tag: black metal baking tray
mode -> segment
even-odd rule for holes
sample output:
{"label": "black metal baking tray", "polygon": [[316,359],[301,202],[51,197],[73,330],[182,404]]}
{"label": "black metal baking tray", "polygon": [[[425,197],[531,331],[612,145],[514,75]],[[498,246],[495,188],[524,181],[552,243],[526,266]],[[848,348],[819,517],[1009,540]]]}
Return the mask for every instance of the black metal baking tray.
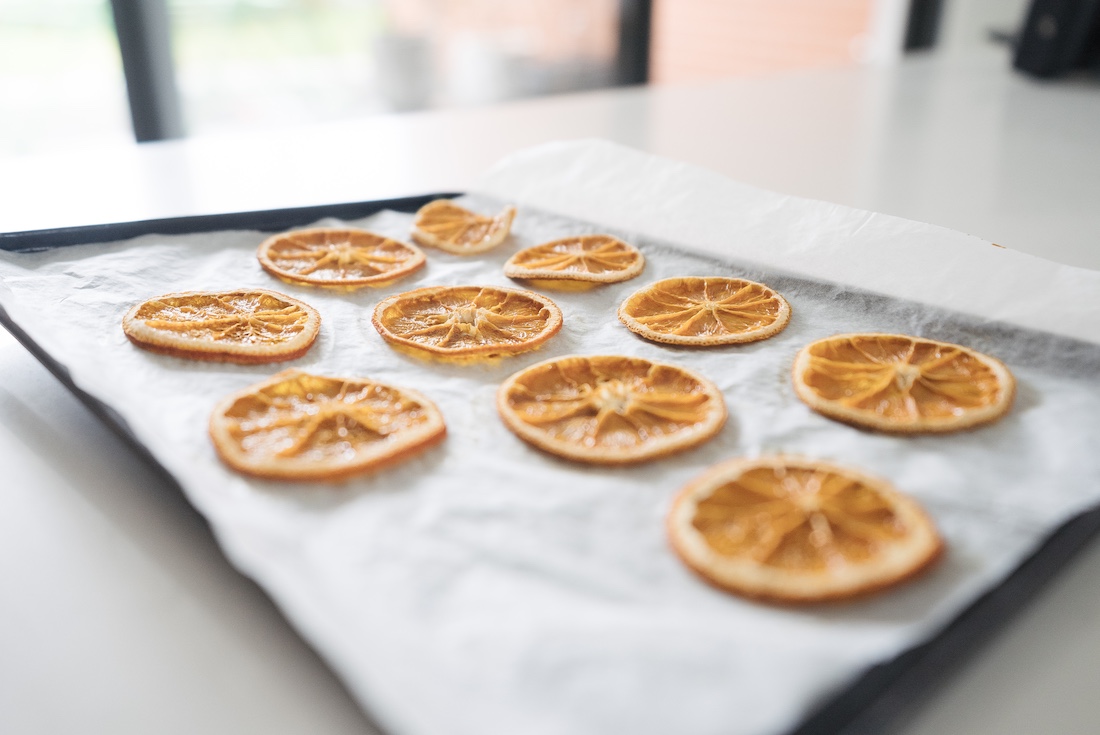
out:
{"label": "black metal baking tray", "polygon": [[123,240],[146,234],[172,235],[235,229],[274,232],[311,223],[325,217],[349,220],[366,217],[384,209],[406,212],[414,212],[433,199],[456,197],[455,192],[390,199],[278,209],[190,216],[17,232],[0,232],[0,250],[26,252],[72,245]]}
{"label": "black metal baking tray", "polygon": [[[998,631],[1022,611],[1065,566],[1100,533],[1100,506],[1074,517],[1060,526],[1000,584],[981,596],[928,641],[867,670],[863,675],[808,716],[790,735],[844,735],[890,733],[905,719],[906,715],[947,682],[966,660],[982,648]],[[311,223],[321,218],[358,219],[386,209],[412,213],[431,200],[459,194],[441,193],[400,198],[274,210],[216,214],[20,232],[0,233],[0,250],[25,252],[97,242],[108,242],[149,234],[178,234],[240,229],[276,231]],[[178,481],[158,463],[117,412],[76,385],[66,369],[24,331],[0,305],[0,323],[71,392],[182,494]]]}

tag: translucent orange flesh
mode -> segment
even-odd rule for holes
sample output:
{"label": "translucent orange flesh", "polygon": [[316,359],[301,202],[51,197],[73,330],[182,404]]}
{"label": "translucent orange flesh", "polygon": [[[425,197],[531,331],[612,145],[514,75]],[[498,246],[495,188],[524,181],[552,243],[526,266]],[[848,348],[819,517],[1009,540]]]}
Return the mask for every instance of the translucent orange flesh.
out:
{"label": "translucent orange flesh", "polygon": [[417,252],[399,242],[369,233],[337,231],[289,233],[268,247],[266,257],[278,269],[288,275],[336,283],[349,280],[358,280],[382,276],[391,272],[399,272],[420,257]]}
{"label": "translucent orange flesh", "polygon": [[510,227],[510,219],[503,217],[490,217],[477,214],[447,201],[437,201],[425,206],[418,214],[415,223],[417,229],[447,243],[460,246],[478,245],[498,235],[500,230]]}
{"label": "translucent orange flesh", "polygon": [[712,400],[700,383],[688,374],[671,367],[620,357],[560,360],[529,372],[514,385],[507,398],[510,407],[521,421],[540,428],[553,438],[589,448],[630,449],[651,440],[667,436],[697,425],[708,416]]}
{"label": "translucent orange flesh", "polygon": [[707,498],[699,502],[692,524],[714,551],[726,557],[747,559],[766,566],[786,570],[811,572],[873,560],[887,547],[910,532],[901,524],[889,499],[873,488],[845,476],[822,470],[762,467],[748,470],[736,479],[719,487]]}
{"label": "translucent orange flesh", "polygon": [[301,308],[266,294],[251,292],[223,294],[206,294],[154,299],[143,303],[134,317],[150,328],[173,333],[183,337],[220,343],[259,344],[277,344],[287,341],[304,330],[309,317]]}
{"label": "translucent orange flesh", "polygon": [[225,415],[229,422],[229,432],[242,451],[256,458],[300,458],[312,461],[334,460],[351,461],[361,452],[376,453],[381,443],[388,442],[397,433],[429,421],[429,415],[421,404],[394,389],[366,381],[346,381],[310,375],[300,375],[261,389],[237,400]]}
{"label": "translucent orange flesh", "polygon": [[[574,280],[563,278],[538,278],[528,279],[524,278],[524,284],[534,289],[574,293],[592,290],[600,287],[601,283],[597,281],[579,280]],[[522,278],[519,276],[513,276],[516,278]]]}
{"label": "translucent orange flesh", "polygon": [[520,345],[539,337],[545,330],[550,319],[550,311],[541,303],[520,293],[489,288],[457,287],[420,294],[416,292],[384,309],[380,317],[383,326],[397,336],[426,347],[449,350],[491,345]]}
{"label": "translucent orange flesh", "polygon": [[665,334],[685,336],[719,337],[732,334],[741,334],[771,325],[779,316],[781,302],[775,294],[761,285],[736,279],[716,278],[682,278],[659,282],[633,296],[624,307],[625,312],[650,330]]}
{"label": "translucent orange flesh", "polygon": [[830,340],[811,346],[809,367],[801,377],[805,384],[823,399],[883,416],[910,419],[958,416],[967,410],[992,405],[1002,388],[996,374],[984,363],[970,353],[950,345],[901,337],[866,336]]}
{"label": "translucent orange flesh", "polygon": [[637,263],[640,256],[635,249],[610,236],[587,236],[582,238],[567,239],[528,248],[516,254],[510,263],[514,266],[529,270],[553,271],[565,273],[598,274],[623,271]]}

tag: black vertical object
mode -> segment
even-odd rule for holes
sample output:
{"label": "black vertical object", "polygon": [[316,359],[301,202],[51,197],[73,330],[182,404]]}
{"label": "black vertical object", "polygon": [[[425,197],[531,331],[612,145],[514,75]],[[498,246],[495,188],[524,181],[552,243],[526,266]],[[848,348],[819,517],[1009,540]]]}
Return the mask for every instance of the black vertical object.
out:
{"label": "black vertical object", "polygon": [[936,44],[943,4],[942,0],[911,0],[910,4],[904,44],[904,51],[910,51],[930,49]]}
{"label": "black vertical object", "polygon": [[123,64],[135,138],[138,142],[151,141],[184,137],[181,109],[172,56],[168,14],[165,0],[110,0]]}
{"label": "black vertical object", "polygon": [[652,10],[652,0],[619,0],[619,43],[616,61],[615,80],[618,85],[645,84],[649,78],[650,35]]}
{"label": "black vertical object", "polygon": [[1100,0],[1034,0],[1031,4],[1017,44],[1013,65],[1018,70],[1040,77],[1053,77],[1089,62],[1091,43],[1096,43],[1095,27],[1100,17]]}

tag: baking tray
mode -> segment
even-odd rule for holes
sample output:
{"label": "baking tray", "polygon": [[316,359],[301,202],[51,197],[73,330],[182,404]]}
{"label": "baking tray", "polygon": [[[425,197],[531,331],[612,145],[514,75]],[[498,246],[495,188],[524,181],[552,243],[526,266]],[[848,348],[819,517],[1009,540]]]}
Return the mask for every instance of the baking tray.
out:
{"label": "baking tray", "polygon": [[[956,670],[1027,606],[1055,576],[1100,532],[1100,506],[1075,516],[1058,527],[999,584],[983,594],[929,640],[865,671],[858,679],[823,704],[792,731],[791,735],[890,733],[917,706],[947,682]],[[459,194],[437,193],[400,198],[272,210],[226,213],[19,232],[0,233],[0,251],[29,252],[81,244],[121,240],[148,234],[178,234],[244,229],[274,232],[311,223],[325,217],[353,220],[385,210],[413,212],[429,201]],[[183,493],[178,481],[154,457],[117,412],[76,385],[67,369],[31,338],[0,305],[0,323],[70,391],[160,474],[168,485]]]}

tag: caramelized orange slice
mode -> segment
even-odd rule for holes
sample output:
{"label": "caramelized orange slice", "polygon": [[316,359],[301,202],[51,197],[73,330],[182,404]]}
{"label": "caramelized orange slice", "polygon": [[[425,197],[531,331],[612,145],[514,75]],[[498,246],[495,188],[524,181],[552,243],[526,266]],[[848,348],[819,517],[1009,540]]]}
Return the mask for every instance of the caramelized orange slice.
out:
{"label": "caramelized orange slice", "polygon": [[939,556],[944,546],[935,528],[918,503],[893,489],[887,482],[855,470],[813,460],[788,457],[737,459],[717,465],[689,484],[679,493],[667,517],[667,529],[673,549],[689,567],[715,586],[746,596],[794,604],[849,598],[902,582],[926,568]]}
{"label": "caramelized orange slice", "polygon": [[884,334],[843,334],[813,342],[798,353],[792,371],[796,394],[814,410],[828,417],[860,426],[890,432],[950,432],[994,421],[1010,409],[1015,393],[1015,381],[1008,369],[998,360],[960,345],[902,335]]}
{"label": "caramelized orange slice", "polygon": [[423,267],[426,261],[423,252],[414,246],[362,230],[329,228],[317,228],[287,232],[270,237],[259,246],[257,256],[261,265],[266,271],[287,282],[327,287],[352,288],[387,285]]}
{"label": "caramelized orange slice", "polygon": [[509,288],[468,286],[438,286],[423,288],[395,295],[380,302],[374,312],[372,322],[382,337],[391,344],[422,357],[438,357],[461,361],[501,357],[536,349],[562,329],[562,313],[555,303],[541,294]]}
{"label": "caramelized orange slice", "polygon": [[653,459],[693,447],[716,435],[728,417],[722,393],[710,381],[687,369],[634,357],[614,356],[571,356],[544,361],[511,375],[498,389],[497,406],[505,425],[522,439],[543,450],[568,459],[601,464],[627,464]]}
{"label": "caramelized orange slice", "polygon": [[445,434],[444,419],[434,404],[420,393],[359,378],[332,378],[290,369],[228,397],[218,404],[210,418],[209,432],[217,453],[225,463],[239,472],[263,478],[287,480],[338,480],[396,462],[441,440]]}
{"label": "caramelized orange slice", "polygon": [[504,266],[504,274],[510,278],[536,281],[552,287],[554,282],[609,283],[625,281],[640,274],[644,268],[645,262],[644,256],[634,247],[610,235],[597,234],[565,238],[524,249],[513,255]]}
{"label": "caramelized orange slice", "polygon": [[242,363],[267,363],[294,359],[304,354],[314,342],[319,331],[320,317],[317,311],[303,302],[276,292],[260,289],[242,289],[223,292],[184,292],[167,294],[135,305],[123,318],[123,329],[127,337],[139,347],[159,353],[199,360]]}
{"label": "caramelized orange slice", "polygon": [[632,331],[651,341],[681,345],[708,346],[752,342],[768,338],[782,331],[789,322],[791,310],[786,300],[773,290],[762,284],[742,279],[721,277],[681,277],[667,279],[650,284],[628,297],[618,309],[619,319]]}
{"label": "caramelized orange slice", "polygon": [[433,247],[455,254],[464,255],[482,253],[498,246],[508,237],[516,211],[514,207],[506,207],[498,216],[490,217],[471,212],[449,200],[436,200],[422,207],[417,213],[412,230],[412,238],[422,245]]}

